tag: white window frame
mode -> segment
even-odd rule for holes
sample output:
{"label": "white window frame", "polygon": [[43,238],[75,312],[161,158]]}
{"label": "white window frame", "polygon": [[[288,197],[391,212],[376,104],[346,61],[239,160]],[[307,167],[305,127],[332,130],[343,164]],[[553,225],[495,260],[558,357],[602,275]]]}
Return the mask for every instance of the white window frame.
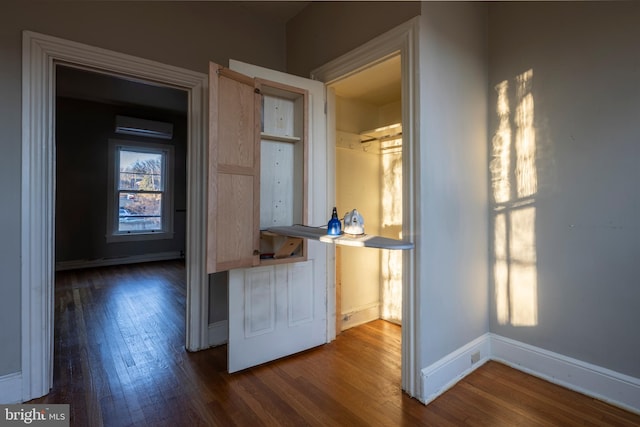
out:
{"label": "white window frame", "polygon": [[[129,140],[109,139],[109,149],[107,221],[107,228],[106,239],[107,243],[125,242],[166,239],[172,239],[174,235],[173,230],[173,193],[174,149],[172,145]],[[162,200],[162,223],[161,230],[119,231],[119,193],[118,189],[119,165],[119,158],[117,154],[122,149],[127,150],[163,154],[162,176],[164,185]]]}

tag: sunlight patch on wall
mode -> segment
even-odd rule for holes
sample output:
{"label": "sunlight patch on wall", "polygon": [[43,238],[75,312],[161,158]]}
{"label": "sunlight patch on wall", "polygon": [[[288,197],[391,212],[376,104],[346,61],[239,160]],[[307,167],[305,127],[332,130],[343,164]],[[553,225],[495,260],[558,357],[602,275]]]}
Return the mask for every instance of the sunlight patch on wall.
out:
{"label": "sunlight patch on wall", "polygon": [[537,326],[537,270],[535,236],[535,207],[529,206],[511,212],[509,248],[510,255],[509,280],[511,287],[510,304],[511,324],[515,326]]}
{"label": "sunlight patch on wall", "polygon": [[536,138],[534,124],[534,106],[533,95],[531,91],[533,72],[531,69],[517,77],[516,95],[519,102],[516,110],[514,119],[516,130],[515,146],[516,154],[516,166],[515,175],[517,187],[517,198],[532,196],[537,192],[536,147]]}
{"label": "sunlight patch on wall", "polygon": [[509,324],[515,326],[534,326],[538,324],[537,257],[535,223],[536,219],[535,196],[538,190],[536,156],[536,139],[534,115],[534,100],[532,90],[533,70],[528,70],[515,78],[515,108],[512,115],[510,103],[509,81],[504,81],[496,86],[497,96],[496,112],[498,117],[498,125],[492,141],[492,158],[490,166],[494,204],[493,208],[494,248],[494,266],[493,270],[497,321],[502,325]]}
{"label": "sunlight patch on wall", "polygon": [[510,310],[509,305],[509,293],[508,289],[509,281],[509,270],[507,260],[507,252],[506,225],[505,214],[502,213],[495,216],[494,221],[494,249],[495,253],[494,270],[494,277],[496,309],[498,322],[503,325],[508,323]]}
{"label": "sunlight patch on wall", "polygon": [[[402,159],[401,138],[388,141],[381,142],[381,152],[383,180],[382,185],[382,227],[395,226],[402,226]],[[394,238],[401,238],[401,236],[397,236]]]}
{"label": "sunlight patch on wall", "polygon": [[[384,236],[401,239],[402,233],[402,139],[394,139],[381,142],[382,182],[382,232]],[[382,281],[381,288],[381,318],[401,324],[402,314],[402,251],[381,250],[381,277]]]}
{"label": "sunlight patch on wall", "polygon": [[509,85],[507,81],[502,81],[496,88],[498,93],[497,106],[497,113],[499,121],[498,128],[492,141],[493,149],[493,158],[490,169],[492,178],[494,200],[499,203],[505,202],[509,200],[510,192],[510,182],[509,173],[510,169],[511,141],[511,135],[510,112],[508,94]]}
{"label": "sunlight patch on wall", "polygon": [[402,319],[402,251],[381,250],[382,263],[381,312],[381,317],[386,320],[400,324]]}

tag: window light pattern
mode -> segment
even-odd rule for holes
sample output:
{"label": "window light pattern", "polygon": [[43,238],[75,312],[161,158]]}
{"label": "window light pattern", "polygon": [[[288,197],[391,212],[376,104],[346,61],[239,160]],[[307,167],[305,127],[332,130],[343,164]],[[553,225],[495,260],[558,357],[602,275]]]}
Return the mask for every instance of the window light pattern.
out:
{"label": "window light pattern", "polygon": [[[533,89],[533,70],[529,69],[515,78],[515,93],[510,92],[510,81],[503,81],[496,86],[497,96],[496,112],[498,120],[496,131],[492,140],[492,157],[490,165],[493,199],[493,243],[494,257],[493,276],[495,287],[495,303],[497,320],[500,325],[508,324],[519,327],[534,326],[538,323],[537,267],[536,238],[535,228],[536,216],[535,198],[538,188],[536,157],[536,139]],[[512,101],[516,105],[513,110],[510,105]]]}

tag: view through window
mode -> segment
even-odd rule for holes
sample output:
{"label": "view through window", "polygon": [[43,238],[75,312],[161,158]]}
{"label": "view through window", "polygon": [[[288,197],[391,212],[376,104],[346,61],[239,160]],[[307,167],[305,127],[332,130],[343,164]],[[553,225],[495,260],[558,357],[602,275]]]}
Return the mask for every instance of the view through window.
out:
{"label": "view through window", "polygon": [[132,143],[127,145],[121,144],[112,144],[114,151],[114,190],[111,206],[114,218],[112,225],[112,236],[119,236],[164,233],[169,232],[170,223],[169,218],[171,196],[169,192],[170,172],[168,165],[172,146],[139,144]]}
{"label": "view through window", "polygon": [[129,149],[120,149],[119,155],[118,199],[119,215],[118,232],[149,230],[157,231],[162,229],[163,166],[164,160],[162,153],[134,151]]}

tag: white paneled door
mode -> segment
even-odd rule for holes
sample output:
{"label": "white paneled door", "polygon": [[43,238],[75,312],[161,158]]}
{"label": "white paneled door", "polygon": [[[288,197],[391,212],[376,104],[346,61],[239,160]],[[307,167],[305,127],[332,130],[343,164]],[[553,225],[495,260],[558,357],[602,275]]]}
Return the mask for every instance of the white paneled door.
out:
{"label": "white paneled door", "polygon": [[[290,355],[326,343],[327,336],[327,253],[329,245],[309,241],[307,261],[230,270],[229,276],[229,318],[228,371],[234,372]],[[328,217],[327,186],[327,166],[326,127],[324,109],[324,83],[294,76],[235,61],[230,61],[230,69],[251,77],[255,77],[309,90],[309,131],[308,218],[309,225],[320,225],[326,223]]]}
{"label": "white paneled door", "polygon": [[314,260],[296,263],[232,270],[229,279],[229,324],[228,367],[229,372],[234,372],[323,344],[326,339],[326,317],[323,312],[324,308],[324,294],[318,291],[321,286],[314,286]]}

